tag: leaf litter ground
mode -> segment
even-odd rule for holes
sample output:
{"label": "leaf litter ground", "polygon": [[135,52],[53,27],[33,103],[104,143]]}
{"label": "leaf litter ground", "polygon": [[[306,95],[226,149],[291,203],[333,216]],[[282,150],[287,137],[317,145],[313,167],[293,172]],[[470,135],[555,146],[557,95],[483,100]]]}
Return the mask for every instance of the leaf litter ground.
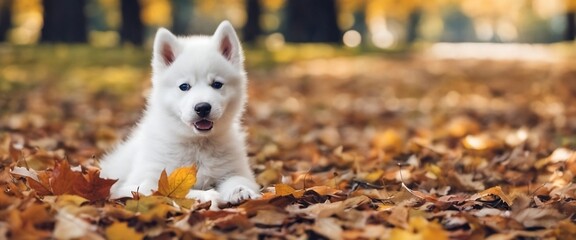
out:
{"label": "leaf litter ground", "polygon": [[[107,190],[115,182],[99,178],[98,160],[107,149],[124,136],[139,116],[148,83],[148,69],[144,67],[82,68],[60,72],[43,69],[38,76],[12,65],[4,68],[3,77],[21,79],[0,85],[3,94],[0,121],[0,187],[0,234],[11,239],[44,238],[126,239],[207,238],[296,238],[300,237],[337,239],[461,239],[570,238],[576,235],[576,187],[573,183],[576,172],[576,66],[562,61],[552,63],[508,61],[444,60],[410,57],[391,59],[376,57],[351,57],[297,62],[264,70],[257,68],[250,69],[250,99],[245,119],[250,155],[258,182],[263,186],[263,198],[213,211],[208,204],[182,198],[179,179],[185,179],[187,187],[194,178],[186,178],[186,169],[173,177],[162,174],[164,189],[151,196],[136,195],[132,198],[109,200]],[[124,80],[93,83],[92,71],[109,72],[106,76]]]}

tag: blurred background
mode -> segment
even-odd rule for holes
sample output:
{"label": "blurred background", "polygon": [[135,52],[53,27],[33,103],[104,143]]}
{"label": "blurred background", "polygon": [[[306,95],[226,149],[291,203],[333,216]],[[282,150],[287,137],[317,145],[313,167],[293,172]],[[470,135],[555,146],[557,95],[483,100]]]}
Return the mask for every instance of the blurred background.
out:
{"label": "blurred background", "polygon": [[410,0],[290,0],[221,0],[217,1],[205,0],[0,0],[0,41],[17,45],[26,45],[44,43],[84,43],[100,47],[109,47],[127,43],[138,46],[148,45],[157,27],[167,27],[177,34],[210,34],[221,20],[228,18],[239,31],[244,41],[271,50],[292,42],[315,42],[342,43],[348,47],[387,49],[402,47],[418,42],[498,42],[547,43],[574,40],[576,32],[575,21],[576,1],[572,0]]}

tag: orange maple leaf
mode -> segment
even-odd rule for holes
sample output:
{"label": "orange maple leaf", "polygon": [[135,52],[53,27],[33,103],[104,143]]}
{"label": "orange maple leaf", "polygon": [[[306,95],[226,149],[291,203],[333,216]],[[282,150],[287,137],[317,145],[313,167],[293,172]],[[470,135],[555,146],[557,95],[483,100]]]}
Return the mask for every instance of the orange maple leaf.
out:
{"label": "orange maple leaf", "polygon": [[181,167],[176,169],[168,176],[165,169],[162,172],[160,178],[158,182],[158,191],[154,194],[173,198],[184,198],[189,191],[194,185],[196,182],[196,177],[197,169],[196,165],[193,165],[189,167]]}

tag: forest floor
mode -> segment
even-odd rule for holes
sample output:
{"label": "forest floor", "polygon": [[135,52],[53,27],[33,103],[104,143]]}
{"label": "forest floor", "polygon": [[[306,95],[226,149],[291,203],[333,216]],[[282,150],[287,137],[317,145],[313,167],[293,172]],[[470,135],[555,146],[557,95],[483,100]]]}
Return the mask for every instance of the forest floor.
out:
{"label": "forest floor", "polygon": [[104,51],[89,56],[94,59],[112,56],[116,60],[92,62],[65,49],[54,50],[54,61],[36,61],[31,50],[17,52],[9,52],[0,59],[0,235],[12,239],[46,238],[115,239],[274,238],[387,239],[479,239],[552,238],[569,239],[576,235],[576,92],[576,65],[567,60],[542,61],[532,60],[443,59],[425,55],[393,56],[350,56],[298,61],[263,68],[254,66],[248,68],[250,97],[245,117],[249,154],[258,183],[263,186],[263,198],[211,212],[206,204],[170,196],[137,196],[127,199],[109,200],[107,191],[112,182],[98,178],[98,160],[104,152],[124,137],[141,114],[149,82],[148,55],[135,51],[117,55]]}

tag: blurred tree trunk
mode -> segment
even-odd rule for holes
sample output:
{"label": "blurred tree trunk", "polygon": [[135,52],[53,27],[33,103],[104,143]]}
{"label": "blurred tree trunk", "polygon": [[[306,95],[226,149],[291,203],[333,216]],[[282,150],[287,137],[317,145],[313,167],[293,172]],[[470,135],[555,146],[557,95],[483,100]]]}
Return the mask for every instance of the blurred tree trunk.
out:
{"label": "blurred tree trunk", "polygon": [[410,13],[408,20],[407,29],[406,41],[408,45],[410,45],[416,41],[418,37],[418,28],[419,26],[422,13],[421,9],[417,8]]}
{"label": "blurred tree trunk", "polygon": [[12,25],[11,18],[11,12],[13,0],[0,0],[0,41],[6,41],[7,39],[7,34]]}
{"label": "blurred tree trunk", "polygon": [[44,11],[44,22],[41,33],[41,42],[54,42],[77,43],[83,43],[87,42],[87,24],[86,15],[84,10],[86,5],[86,0],[43,0],[42,3]]}
{"label": "blurred tree trunk", "polygon": [[254,43],[257,39],[257,37],[263,32],[260,26],[260,22],[261,8],[259,0],[247,0],[246,3],[247,22],[243,29],[243,41],[250,43]]}
{"label": "blurred tree trunk", "polygon": [[576,39],[576,12],[567,12],[566,15],[566,23],[565,40],[568,41],[572,41]]}
{"label": "blurred tree trunk", "polygon": [[337,17],[336,4],[335,0],[291,0],[286,2],[286,17],[285,26],[283,31],[286,42],[323,42],[340,43],[342,34],[337,23]]}
{"label": "blurred tree trunk", "polygon": [[141,46],[143,42],[143,25],[140,14],[141,12],[141,6],[139,0],[121,0],[121,14],[122,24],[120,30],[121,43],[131,43],[138,46]]}
{"label": "blurred tree trunk", "polygon": [[194,5],[193,0],[172,0],[172,32],[177,35],[187,35],[192,33],[192,28],[191,23],[193,11],[193,7]]}

